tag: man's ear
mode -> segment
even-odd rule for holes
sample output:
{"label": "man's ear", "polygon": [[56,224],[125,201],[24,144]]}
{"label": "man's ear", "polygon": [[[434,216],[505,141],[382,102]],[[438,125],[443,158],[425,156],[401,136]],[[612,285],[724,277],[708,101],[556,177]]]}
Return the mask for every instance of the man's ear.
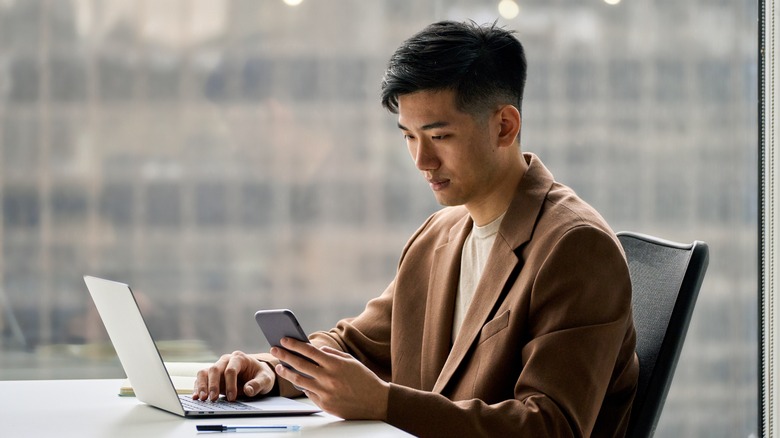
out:
{"label": "man's ear", "polygon": [[498,145],[504,147],[516,144],[521,129],[522,119],[519,111],[514,105],[505,105],[499,109],[498,114],[500,124],[500,128],[498,138]]}

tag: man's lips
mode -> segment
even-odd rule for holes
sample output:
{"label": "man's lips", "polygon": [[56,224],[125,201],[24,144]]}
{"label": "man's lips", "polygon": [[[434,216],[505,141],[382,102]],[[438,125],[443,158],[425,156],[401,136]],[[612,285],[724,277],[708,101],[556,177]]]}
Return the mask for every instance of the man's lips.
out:
{"label": "man's lips", "polygon": [[428,179],[428,182],[430,186],[433,191],[437,191],[442,190],[448,186],[450,181],[449,179],[435,179],[431,178],[433,179]]}

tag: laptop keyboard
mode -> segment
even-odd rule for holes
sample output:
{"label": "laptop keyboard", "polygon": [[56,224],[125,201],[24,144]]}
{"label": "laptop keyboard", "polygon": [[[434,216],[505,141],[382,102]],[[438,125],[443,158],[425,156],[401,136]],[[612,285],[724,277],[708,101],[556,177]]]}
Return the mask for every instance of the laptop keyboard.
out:
{"label": "laptop keyboard", "polygon": [[184,395],[180,397],[183,408],[187,411],[207,412],[214,411],[256,411],[258,408],[239,402],[230,402],[223,398],[221,398],[216,401],[207,401],[195,400],[188,396]]}

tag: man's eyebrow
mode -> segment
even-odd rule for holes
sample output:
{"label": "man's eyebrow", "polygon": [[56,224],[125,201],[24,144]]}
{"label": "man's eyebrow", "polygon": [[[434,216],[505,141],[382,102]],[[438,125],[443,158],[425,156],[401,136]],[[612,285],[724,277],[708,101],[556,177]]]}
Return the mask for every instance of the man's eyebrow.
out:
{"label": "man's eyebrow", "polygon": [[[422,126],[420,129],[424,131],[433,129],[445,127],[450,125],[450,123],[445,121],[439,121],[431,123]],[[397,125],[399,129],[407,131],[410,130],[404,126],[399,122]]]}

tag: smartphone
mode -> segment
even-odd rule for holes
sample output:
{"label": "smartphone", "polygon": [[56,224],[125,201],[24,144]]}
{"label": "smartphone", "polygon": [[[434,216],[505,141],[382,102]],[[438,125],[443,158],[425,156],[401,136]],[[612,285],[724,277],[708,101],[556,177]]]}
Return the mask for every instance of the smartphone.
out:
{"label": "smartphone", "polygon": [[[288,309],[276,309],[272,310],[260,310],[255,313],[255,319],[270,345],[275,347],[282,348],[280,341],[285,337],[293,338],[308,343],[308,339],[293,312]],[[303,376],[310,378],[311,377],[299,371],[282,361],[282,365]],[[290,352],[311,362],[316,364],[317,363],[297,353],[290,351]]]}

